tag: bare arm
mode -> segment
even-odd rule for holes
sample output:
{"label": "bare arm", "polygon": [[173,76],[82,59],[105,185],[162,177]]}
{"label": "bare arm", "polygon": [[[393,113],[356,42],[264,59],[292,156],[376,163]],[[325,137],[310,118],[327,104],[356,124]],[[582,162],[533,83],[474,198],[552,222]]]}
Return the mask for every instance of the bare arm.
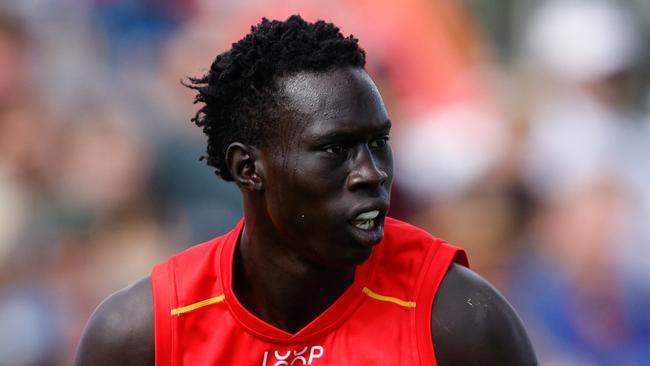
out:
{"label": "bare arm", "polygon": [[446,275],[436,296],[432,310],[432,336],[434,341],[436,357],[440,366],[507,365],[538,365],[535,354],[522,322],[510,304],[494,287],[476,273],[462,266],[453,264]]}
{"label": "bare arm", "polygon": [[74,363],[75,366],[112,366],[116,365],[133,366],[154,366],[154,332],[153,305],[150,278],[147,277],[122,290],[111,295],[99,305],[89,320],[81,340]]}

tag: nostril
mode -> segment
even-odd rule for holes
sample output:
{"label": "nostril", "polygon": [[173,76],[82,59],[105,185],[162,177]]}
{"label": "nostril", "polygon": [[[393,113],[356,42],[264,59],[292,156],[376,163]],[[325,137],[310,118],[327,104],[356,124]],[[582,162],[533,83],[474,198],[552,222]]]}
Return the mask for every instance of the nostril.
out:
{"label": "nostril", "polygon": [[382,186],[386,182],[388,178],[388,174],[383,170],[378,169],[373,165],[371,166],[366,166],[351,173],[349,177],[349,185],[351,189],[362,189],[362,188],[374,190]]}
{"label": "nostril", "polygon": [[350,190],[361,189],[366,189],[375,190],[383,186],[390,176],[388,171],[386,170],[382,160],[375,157],[370,149],[365,148],[359,150],[354,156],[353,161],[353,165],[348,177],[348,185]]}

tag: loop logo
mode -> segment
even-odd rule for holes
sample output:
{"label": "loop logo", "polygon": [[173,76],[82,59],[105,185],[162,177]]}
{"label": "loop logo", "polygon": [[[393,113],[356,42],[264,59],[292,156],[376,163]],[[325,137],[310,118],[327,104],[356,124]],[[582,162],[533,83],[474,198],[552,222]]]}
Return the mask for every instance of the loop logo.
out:
{"label": "loop logo", "polygon": [[323,356],[324,352],[324,347],[317,345],[309,347],[307,346],[300,350],[272,351],[265,351],[263,357],[262,366],[275,366],[312,365],[313,361]]}

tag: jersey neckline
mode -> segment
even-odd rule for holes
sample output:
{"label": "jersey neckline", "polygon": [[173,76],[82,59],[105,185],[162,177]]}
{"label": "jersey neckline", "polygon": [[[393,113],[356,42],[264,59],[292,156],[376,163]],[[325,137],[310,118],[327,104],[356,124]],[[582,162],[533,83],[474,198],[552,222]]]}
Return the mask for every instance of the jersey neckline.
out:
{"label": "jersey neckline", "polygon": [[381,254],[381,243],[375,247],[369,259],[357,266],[353,282],[337,300],[321,314],[296,333],[290,333],[280,329],[258,318],[247,310],[239,301],[232,290],[232,270],[234,254],[241,234],[245,225],[244,218],[237,225],[227,236],[219,256],[222,286],[225,297],[224,301],[227,305],[236,321],[251,334],[267,341],[282,344],[307,341],[318,337],[333,330],[352,315],[360,304],[364,297],[362,290],[370,282]]}

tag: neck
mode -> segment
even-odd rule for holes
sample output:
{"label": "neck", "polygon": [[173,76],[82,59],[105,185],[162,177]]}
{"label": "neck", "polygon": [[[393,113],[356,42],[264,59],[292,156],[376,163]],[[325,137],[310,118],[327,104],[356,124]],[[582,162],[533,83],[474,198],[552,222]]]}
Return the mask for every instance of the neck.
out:
{"label": "neck", "polygon": [[247,222],[235,252],[233,267],[233,290],[241,304],[258,318],[278,328],[294,334],[313,320],[335,302],[352,283],[354,278],[354,268],[328,268],[311,263],[278,240],[275,236],[252,220]]}

